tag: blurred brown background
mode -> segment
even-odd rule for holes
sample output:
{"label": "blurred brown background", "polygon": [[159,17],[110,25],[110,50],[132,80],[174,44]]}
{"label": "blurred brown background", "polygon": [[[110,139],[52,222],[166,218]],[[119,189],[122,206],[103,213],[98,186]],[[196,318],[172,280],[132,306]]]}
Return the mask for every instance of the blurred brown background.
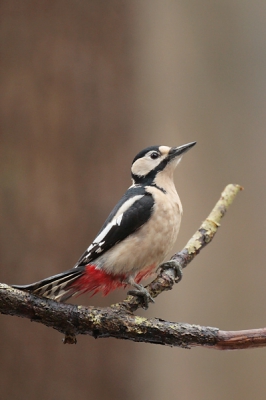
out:
{"label": "blurred brown background", "polygon": [[[199,143],[184,158],[176,174],[176,182],[184,207],[183,224],[175,250],[181,249],[212,208],[226,184],[233,182],[245,187],[229,211],[216,238],[184,272],[184,280],[171,292],[161,295],[144,315],[176,321],[215,326],[225,330],[265,327],[266,295],[265,239],[266,219],[265,157],[266,145],[266,5],[258,1],[247,2],[182,0],[178,1],[140,0],[133,1],[61,0],[26,1],[2,0],[0,4],[1,100],[0,130],[1,282],[22,284],[32,282],[72,267],[97,232],[110,210],[130,184],[130,164],[136,153],[146,146],[156,144],[179,145],[195,140]],[[96,340],[90,337],[79,337],[77,346],[62,345],[60,333],[29,321],[0,315],[1,399],[129,399],[245,399],[264,399],[266,390],[266,349],[230,352],[221,352],[198,348],[187,350],[106,339]],[[82,296],[75,303],[106,306],[125,297],[125,291],[118,291],[106,298]]]}

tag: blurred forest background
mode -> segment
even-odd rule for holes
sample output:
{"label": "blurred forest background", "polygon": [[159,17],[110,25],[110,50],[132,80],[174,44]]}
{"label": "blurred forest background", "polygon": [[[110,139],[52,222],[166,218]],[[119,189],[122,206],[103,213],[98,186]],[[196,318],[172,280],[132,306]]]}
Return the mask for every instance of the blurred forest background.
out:
{"label": "blurred forest background", "polygon": [[[29,283],[71,268],[94,237],[111,209],[130,184],[130,165],[135,154],[144,147],[157,144],[176,146],[196,140],[198,145],[185,155],[176,173],[176,183],[185,211],[178,241],[173,252],[182,248],[209,212],[227,183],[239,183],[245,188],[229,210],[215,239],[185,271],[183,281],[170,292],[161,295],[147,311],[139,311],[141,315],[216,327],[225,330],[265,327],[266,295],[265,239],[266,167],[266,4],[259,1],[138,0],[134,1],[61,0],[25,1],[0,0],[1,104],[0,158],[1,216],[0,243],[0,281],[6,283]],[[226,352],[197,348],[189,350],[108,339],[95,340],[90,337],[78,337],[78,345],[63,345],[58,332],[27,320],[1,315],[0,319],[1,399],[80,399],[115,400],[174,399],[266,399],[266,349]],[[121,290],[105,298],[84,296],[75,300],[76,304],[106,306],[125,297],[126,292]]]}

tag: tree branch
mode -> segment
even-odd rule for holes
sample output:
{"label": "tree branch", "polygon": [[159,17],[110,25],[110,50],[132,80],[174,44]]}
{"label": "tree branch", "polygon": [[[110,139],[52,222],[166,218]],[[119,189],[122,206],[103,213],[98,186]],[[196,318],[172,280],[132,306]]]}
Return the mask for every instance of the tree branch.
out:
{"label": "tree branch", "polygon": [[[181,268],[184,269],[206,245],[210,243],[214,237],[220,225],[221,220],[234,200],[239,191],[244,189],[240,185],[234,184],[229,184],[223,191],[219,200],[214,207],[211,212],[182,250],[171,257],[171,260],[177,261]],[[174,268],[170,268],[162,271],[150,284],[146,286],[153,298],[157,297],[161,293],[166,290],[171,290],[174,284],[181,281],[176,279]],[[128,296],[124,303],[132,313],[140,307],[141,307],[141,302],[137,297]]]}
{"label": "tree branch", "polygon": [[[66,335],[63,343],[75,343],[77,334],[87,334],[96,338],[111,337],[128,340],[189,348],[195,346],[203,346],[220,350],[229,349],[241,349],[253,347],[261,347],[266,345],[266,328],[241,331],[221,331],[217,328],[186,324],[166,321],[154,318],[150,319],[133,315],[133,311],[137,310],[141,305],[137,298],[129,295],[123,302],[104,308],[86,307],[60,303],[15,289],[5,284],[0,284],[0,313],[27,318],[53,328]],[[182,251],[174,255],[171,259],[177,260],[182,269],[186,267],[194,258],[213,238],[220,224],[221,219],[234,199],[236,195],[242,188],[238,185],[230,185],[226,187],[222,194],[220,199],[210,214],[198,230],[189,241]],[[162,291],[172,289],[176,279],[173,267],[161,272],[147,287],[153,298],[157,297]]]}

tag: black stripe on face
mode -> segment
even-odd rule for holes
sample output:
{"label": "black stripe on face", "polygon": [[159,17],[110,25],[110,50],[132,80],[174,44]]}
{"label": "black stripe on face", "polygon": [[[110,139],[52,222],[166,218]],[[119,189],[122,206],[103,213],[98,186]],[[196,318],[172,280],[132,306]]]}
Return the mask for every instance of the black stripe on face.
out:
{"label": "black stripe on face", "polygon": [[166,166],[169,161],[169,160],[168,156],[161,161],[159,165],[158,165],[146,175],[144,176],[142,176],[136,175],[132,173],[132,178],[136,184],[145,184],[146,186],[152,184],[158,172],[162,171]]}

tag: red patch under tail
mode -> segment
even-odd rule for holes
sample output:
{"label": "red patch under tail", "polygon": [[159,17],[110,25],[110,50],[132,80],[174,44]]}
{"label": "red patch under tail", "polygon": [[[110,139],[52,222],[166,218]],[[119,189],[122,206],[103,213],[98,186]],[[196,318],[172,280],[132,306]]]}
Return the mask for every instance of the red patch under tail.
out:
{"label": "red patch under tail", "polygon": [[75,280],[71,286],[71,288],[76,289],[78,295],[87,292],[92,292],[92,296],[101,291],[103,294],[105,296],[113,290],[122,287],[126,287],[125,281],[127,277],[123,274],[115,275],[109,274],[93,265],[88,264],[85,268],[85,270],[81,277]]}
{"label": "red patch under tail", "polygon": [[[77,295],[87,292],[92,292],[91,297],[92,296],[99,292],[102,292],[104,296],[108,295],[112,291],[116,289],[122,287],[124,288],[128,285],[124,282],[127,280],[127,276],[124,274],[119,274],[115,275],[106,273],[103,269],[98,269],[95,265],[88,264],[85,268],[85,272],[70,285],[71,289],[74,289]],[[135,278],[135,282],[138,283],[143,279],[153,274],[155,268],[155,264],[152,264],[141,271],[137,274]]]}

